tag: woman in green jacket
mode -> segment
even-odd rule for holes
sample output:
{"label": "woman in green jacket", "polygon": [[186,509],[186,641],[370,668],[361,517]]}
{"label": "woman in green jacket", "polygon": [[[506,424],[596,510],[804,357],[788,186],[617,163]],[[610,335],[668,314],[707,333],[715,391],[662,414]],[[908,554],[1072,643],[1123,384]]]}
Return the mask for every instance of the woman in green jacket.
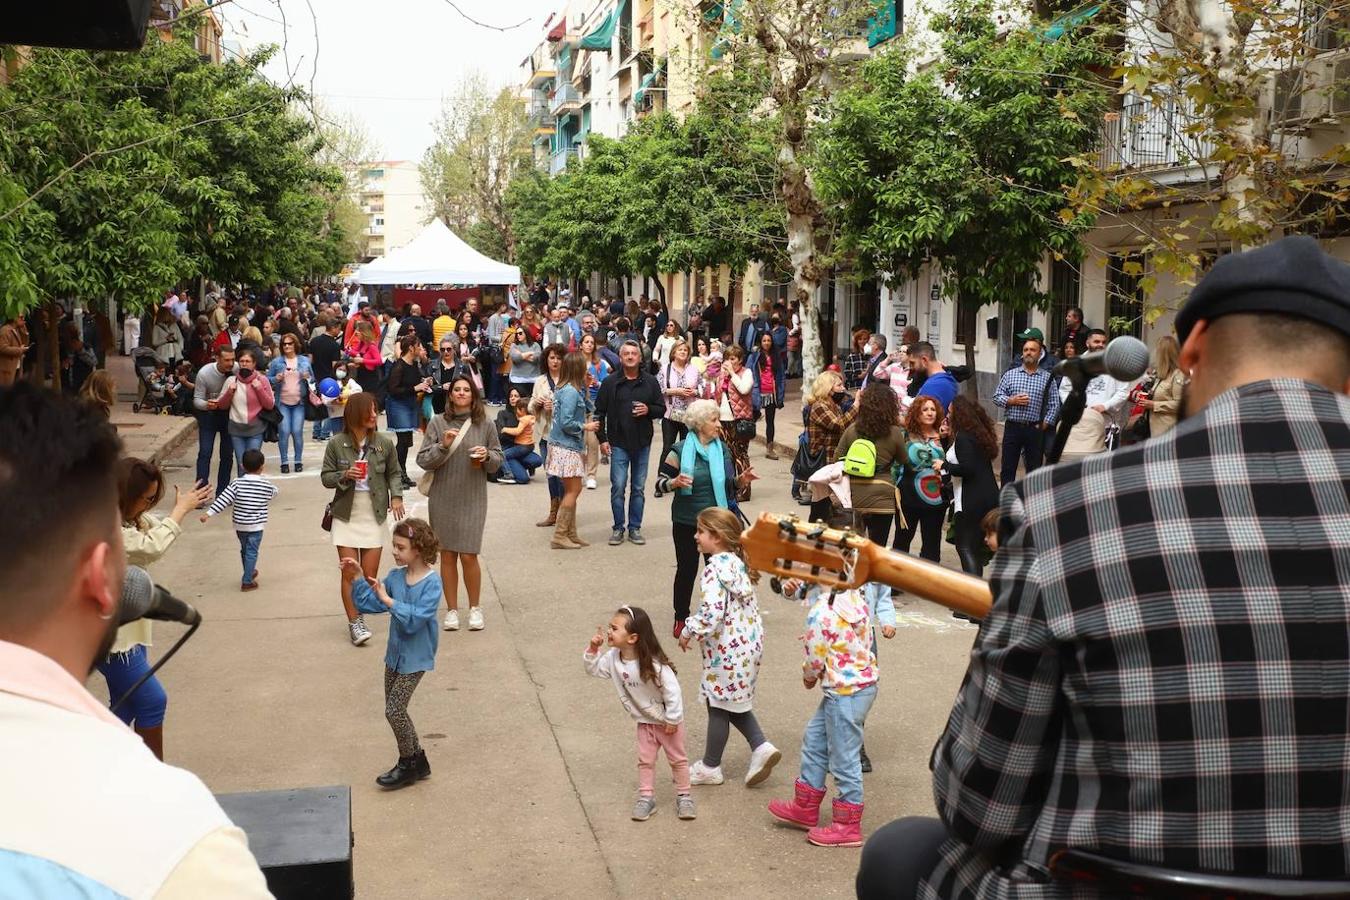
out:
{"label": "woman in green jacket", "polygon": [[[320,479],[324,486],[335,490],[332,506],[332,537],[339,558],[358,558],[365,576],[378,577],[382,550],[386,540],[386,520],[391,509],[396,522],[404,517],[402,494],[402,473],[397,460],[394,441],[388,436],[377,432],[378,422],[374,393],[357,393],[348,400],[343,416],[344,430],[327,443]],[[348,622],[349,635],[353,644],[359,646],[370,640],[371,633],[358,613],[352,598],[352,574],[343,569],[341,584],[341,595]]]}

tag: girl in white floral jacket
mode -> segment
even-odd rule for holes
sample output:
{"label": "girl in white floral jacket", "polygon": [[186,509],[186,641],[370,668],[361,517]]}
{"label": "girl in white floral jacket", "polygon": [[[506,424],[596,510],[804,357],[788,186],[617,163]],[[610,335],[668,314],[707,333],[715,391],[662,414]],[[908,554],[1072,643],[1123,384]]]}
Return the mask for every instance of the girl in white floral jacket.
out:
{"label": "girl in white floral jacket", "polygon": [[748,570],[740,540],[740,522],[732,511],[718,507],[706,508],[697,518],[696,543],[700,551],[710,557],[701,577],[701,605],[686,621],[679,643],[683,651],[695,640],[699,642],[702,660],[701,691],[709,716],[704,758],[690,765],[691,784],[722,785],[721,757],[733,724],[746,739],[752,752],[744,784],[751,787],[764,781],[781,758],[781,751],[766,740],[751,708],[763,650],[763,627],[754,587],[759,575]]}

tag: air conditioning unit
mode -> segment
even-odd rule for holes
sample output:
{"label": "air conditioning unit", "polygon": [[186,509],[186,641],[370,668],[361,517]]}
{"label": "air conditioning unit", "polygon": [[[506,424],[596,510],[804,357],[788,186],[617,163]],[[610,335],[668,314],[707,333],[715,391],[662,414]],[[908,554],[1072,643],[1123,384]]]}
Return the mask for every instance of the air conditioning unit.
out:
{"label": "air conditioning unit", "polygon": [[1330,115],[1337,118],[1350,116],[1350,54],[1341,52],[1330,62],[1330,73],[1331,77],[1327,92],[1328,111]]}
{"label": "air conditioning unit", "polygon": [[1274,128],[1291,131],[1336,124],[1342,117],[1350,116],[1350,52],[1338,50],[1313,57],[1303,67],[1280,72],[1269,78],[1263,101]]}

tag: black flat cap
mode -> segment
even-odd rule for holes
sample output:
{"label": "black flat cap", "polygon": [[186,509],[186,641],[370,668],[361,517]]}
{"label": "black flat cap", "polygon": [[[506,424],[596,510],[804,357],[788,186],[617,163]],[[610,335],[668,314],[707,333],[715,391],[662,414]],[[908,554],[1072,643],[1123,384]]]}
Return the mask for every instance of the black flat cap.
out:
{"label": "black flat cap", "polygon": [[1232,313],[1276,313],[1314,320],[1350,337],[1350,266],[1324,252],[1315,239],[1305,236],[1292,236],[1250,251],[1230,254],[1220,258],[1193,291],[1174,321],[1179,338],[1184,343],[1198,319],[1212,320]]}

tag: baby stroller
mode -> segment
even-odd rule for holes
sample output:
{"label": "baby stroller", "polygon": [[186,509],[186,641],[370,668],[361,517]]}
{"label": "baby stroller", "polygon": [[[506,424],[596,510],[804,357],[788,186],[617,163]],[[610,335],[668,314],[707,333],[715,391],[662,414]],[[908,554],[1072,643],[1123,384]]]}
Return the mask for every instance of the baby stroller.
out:
{"label": "baby stroller", "polygon": [[131,353],[133,366],[136,372],[138,385],[138,399],[133,404],[133,412],[149,411],[153,413],[166,415],[171,413],[175,400],[155,379],[155,368],[158,362],[152,348],[134,348]]}

